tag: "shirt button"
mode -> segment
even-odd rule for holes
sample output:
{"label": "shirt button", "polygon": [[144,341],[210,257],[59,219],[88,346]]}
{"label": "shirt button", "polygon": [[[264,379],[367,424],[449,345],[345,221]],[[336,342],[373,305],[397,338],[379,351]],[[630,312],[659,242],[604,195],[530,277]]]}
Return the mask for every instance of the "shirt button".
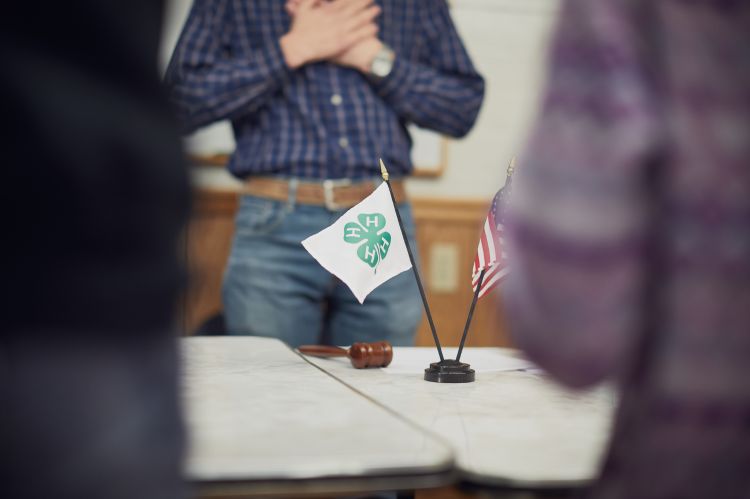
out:
{"label": "shirt button", "polygon": [[343,101],[342,95],[338,94],[333,94],[331,97],[330,101],[332,105],[337,106],[341,105]]}
{"label": "shirt button", "polygon": [[349,142],[347,138],[345,137],[341,137],[339,140],[339,144],[341,148],[346,148],[349,146]]}

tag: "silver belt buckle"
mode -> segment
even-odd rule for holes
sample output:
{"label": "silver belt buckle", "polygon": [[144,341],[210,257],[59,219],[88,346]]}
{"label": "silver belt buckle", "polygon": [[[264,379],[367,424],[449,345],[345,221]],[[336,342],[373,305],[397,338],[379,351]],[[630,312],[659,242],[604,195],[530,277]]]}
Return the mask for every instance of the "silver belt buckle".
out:
{"label": "silver belt buckle", "polygon": [[331,211],[339,211],[345,207],[339,205],[335,202],[334,191],[337,188],[351,185],[352,181],[349,179],[327,179],[323,181],[323,187],[325,208]]}

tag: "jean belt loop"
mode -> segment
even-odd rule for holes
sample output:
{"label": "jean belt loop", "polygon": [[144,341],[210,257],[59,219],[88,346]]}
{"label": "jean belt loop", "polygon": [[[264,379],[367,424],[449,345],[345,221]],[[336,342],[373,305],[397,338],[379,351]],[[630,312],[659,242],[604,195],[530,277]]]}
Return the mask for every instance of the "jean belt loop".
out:
{"label": "jean belt loop", "polygon": [[289,179],[287,211],[292,212],[295,208],[296,204],[297,190],[299,183],[299,179],[295,177]]}

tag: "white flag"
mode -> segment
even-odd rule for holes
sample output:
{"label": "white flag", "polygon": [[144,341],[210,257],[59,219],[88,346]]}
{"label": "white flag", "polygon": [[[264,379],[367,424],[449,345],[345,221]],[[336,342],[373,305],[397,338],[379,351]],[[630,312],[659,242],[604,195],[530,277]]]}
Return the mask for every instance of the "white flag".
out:
{"label": "white flag", "polygon": [[302,241],[303,246],[324,268],[337,277],[349,287],[360,303],[376,288],[393,277],[411,268],[410,260],[387,185],[383,183],[369,196],[348,211],[332,225],[320,232]]}

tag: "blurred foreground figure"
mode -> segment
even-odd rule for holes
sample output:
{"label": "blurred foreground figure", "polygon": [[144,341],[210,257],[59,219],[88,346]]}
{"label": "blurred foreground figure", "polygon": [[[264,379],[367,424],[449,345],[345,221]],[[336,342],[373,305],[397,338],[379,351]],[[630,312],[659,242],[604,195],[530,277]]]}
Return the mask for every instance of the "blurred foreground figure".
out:
{"label": "blurred foreground figure", "polygon": [[184,495],[180,475],[183,438],[177,400],[177,361],[171,326],[181,273],[176,257],[177,239],[187,211],[187,184],[177,136],[161,94],[155,59],[162,15],[160,2],[140,0],[123,3],[12,2],[4,7],[0,46],[0,92],[5,128],[2,147],[4,156],[2,208],[3,220],[3,312],[0,318],[0,494],[4,498],[172,498]]}
{"label": "blurred foreground figure", "polygon": [[569,385],[586,386],[610,378],[621,388],[621,404],[610,451],[592,495],[598,498],[750,498],[750,1],[568,0],[564,5],[560,24],[553,42],[549,84],[538,123],[515,180],[511,214],[512,268],[504,291],[514,338],[549,373]]}

